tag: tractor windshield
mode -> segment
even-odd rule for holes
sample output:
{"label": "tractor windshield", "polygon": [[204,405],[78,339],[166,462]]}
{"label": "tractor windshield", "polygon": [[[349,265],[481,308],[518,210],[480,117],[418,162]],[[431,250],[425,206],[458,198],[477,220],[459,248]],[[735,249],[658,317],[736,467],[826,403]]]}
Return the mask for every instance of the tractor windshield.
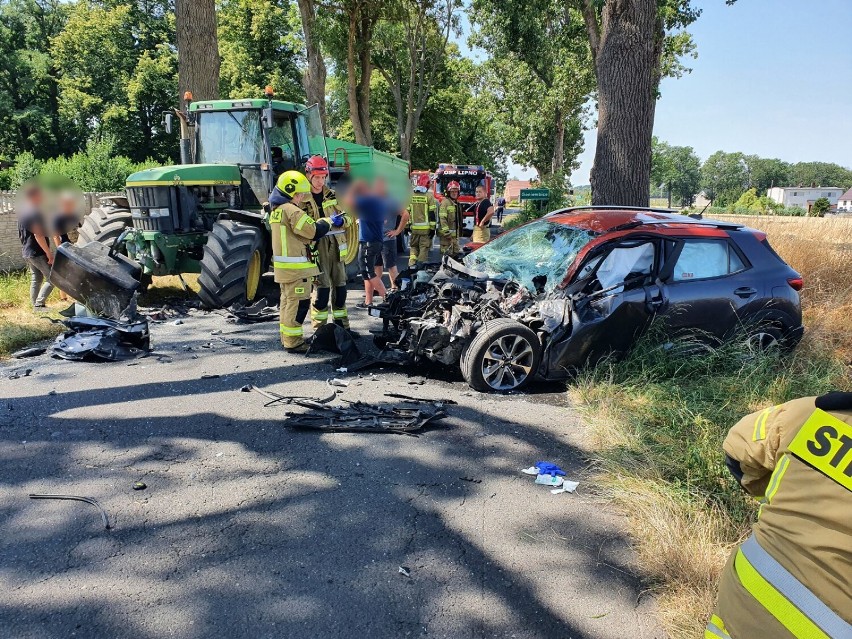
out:
{"label": "tractor windshield", "polygon": [[261,124],[261,110],[253,110],[231,111],[203,111],[198,114],[196,157],[196,163],[256,165],[266,162]]}

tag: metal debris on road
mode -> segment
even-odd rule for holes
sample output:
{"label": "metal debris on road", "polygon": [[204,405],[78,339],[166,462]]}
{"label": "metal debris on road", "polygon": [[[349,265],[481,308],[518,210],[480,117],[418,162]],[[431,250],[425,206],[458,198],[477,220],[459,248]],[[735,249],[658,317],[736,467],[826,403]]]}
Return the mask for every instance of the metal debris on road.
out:
{"label": "metal debris on road", "polygon": [[279,306],[269,305],[267,298],[262,298],[255,303],[249,306],[233,305],[226,312],[227,321],[235,323],[254,323],[272,321],[277,321],[279,317]]}
{"label": "metal debris on road", "polygon": [[267,407],[277,403],[296,404],[311,408],[318,404],[324,404],[333,401],[336,397],[335,391],[327,397],[318,399],[314,398],[298,396],[287,396],[281,395],[272,391],[264,390],[250,384],[241,387],[241,392],[247,392],[254,391],[271,400],[263,406]]}
{"label": "metal debris on road", "polygon": [[[361,402],[352,402],[344,408],[330,406],[323,404],[310,406],[313,410],[308,413],[286,413],[287,418],[283,424],[287,427],[300,430],[315,430],[331,432],[369,432],[396,433],[416,436],[416,432],[448,415],[441,409],[432,412],[420,409],[368,405]],[[304,402],[293,402],[304,407]]]}
{"label": "metal debris on road", "polygon": [[29,498],[34,499],[70,500],[79,501],[91,504],[98,508],[101,514],[105,529],[109,530],[111,528],[106,511],[100,504],[98,501],[93,498],[81,496],[69,495],[43,494],[29,494]]}
{"label": "metal debris on road", "polygon": [[384,396],[399,399],[405,400],[409,402],[426,403],[433,403],[443,405],[457,405],[456,400],[446,399],[428,399],[415,397],[393,392],[384,393]]}
{"label": "metal debris on road", "polygon": [[172,325],[179,326],[177,325],[181,325],[184,323],[182,319],[178,318],[179,319],[175,319],[172,323]]}
{"label": "metal debris on road", "polygon": [[112,319],[78,316],[59,320],[68,330],[57,337],[51,348],[51,355],[63,359],[78,361],[86,360],[103,361],[123,361],[148,355],[150,345],[149,328],[147,319],[112,320]]}
{"label": "metal debris on road", "polygon": [[327,385],[335,387],[342,387],[344,388],[349,386],[349,382],[338,378],[331,378],[327,380]]}
{"label": "metal debris on road", "polygon": [[12,380],[21,378],[22,377],[29,377],[33,370],[34,369],[26,369],[23,371],[14,371],[9,375],[8,379]]}
{"label": "metal debris on road", "polygon": [[408,567],[403,566],[399,566],[398,571],[398,573],[404,576],[409,578],[411,577],[410,570]]}

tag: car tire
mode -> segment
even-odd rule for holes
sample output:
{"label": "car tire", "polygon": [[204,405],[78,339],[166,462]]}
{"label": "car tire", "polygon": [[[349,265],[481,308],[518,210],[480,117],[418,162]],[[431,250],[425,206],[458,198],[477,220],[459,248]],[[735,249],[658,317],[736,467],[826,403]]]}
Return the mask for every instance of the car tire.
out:
{"label": "car tire", "polygon": [[773,323],[764,321],[749,328],[747,332],[743,343],[749,354],[754,356],[779,350],[785,346],[785,332],[781,327]]}
{"label": "car tire", "polygon": [[200,288],[198,295],[203,305],[208,308],[225,308],[237,303],[249,303],[256,299],[260,286],[260,279],[267,266],[264,250],[263,234],[259,228],[231,220],[219,220],[214,224],[205,244],[198,283]]}
{"label": "car tire", "polygon": [[123,232],[125,228],[133,226],[131,210],[114,207],[95,207],[89,214],[85,216],[78,232],[78,239],[76,244],[81,246],[93,241],[98,241],[111,248],[115,239]]}
{"label": "car tire", "polygon": [[473,338],[463,353],[460,364],[462,375],[472,389],[483,392],[507,392],[520,389],[527,385],[535,376],[541,360],[541,346],[537,335],[529,328],[512,319],[502,318],[486,322]]}

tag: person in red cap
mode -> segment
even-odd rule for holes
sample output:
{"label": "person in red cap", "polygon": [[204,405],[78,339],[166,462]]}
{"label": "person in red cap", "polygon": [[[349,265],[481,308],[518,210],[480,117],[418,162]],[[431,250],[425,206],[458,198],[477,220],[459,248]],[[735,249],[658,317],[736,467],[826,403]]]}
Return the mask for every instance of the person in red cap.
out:
{"label": "person in red cap", "polygon": [[460,190],[460,184],[456,181],[451,181],[446,188],[446,197],[442,200],[439,212],[439,221],[440,247],[442,255],[449,255],[455,258],[460,253],[459,238],[459,230],[461,226],[461,207],[458,201]]}
{"label": "person in red cap", "polygon": [[349,320],[346,305],[347,290],[345,261],[349,250],[356,250],[347,246],[345,229],[353,223],[352,218],[344,214],[338,203],[335,193],[327,185],[329,170],[327,161],[322,156],[316,155],[308,160],[305,169],[311,188],[311,195],[301,205],[302,209],[312,216],[314,220],[329,219],[342,216],[344,224],[318,241],[313,252],[320,270],[315,283],[311,307],[311,319],[314,330],[328,322],[330,314],[333,322],[349,330]]}

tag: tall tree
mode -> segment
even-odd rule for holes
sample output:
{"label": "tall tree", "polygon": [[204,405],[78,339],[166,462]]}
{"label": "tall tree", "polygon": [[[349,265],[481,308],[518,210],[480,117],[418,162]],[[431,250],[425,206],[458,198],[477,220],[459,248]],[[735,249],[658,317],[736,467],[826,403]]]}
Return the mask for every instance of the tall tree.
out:
{"label": "tall tree", "polygon": [[691,46],[691,40],[682,36],[667,42],[666,33],[686,26],[697,18],[699,11],[691,7],[690,0],[575,0],[583,12],[597,80],[598,114],[598,131],[596,153],[591,175],[593,204],[605,204],[642,206],[647,205],[651,152],[651,141],[659,83],[664,71],[682,72],[683,68],[671,62],[671,58]]}
{"label": "tall tree", "polygon": [[397,0],[392,3],[384,21],[379,27],[375,55],[375,65],[385,79],[393,95],[396,112],[400,154],[405,160],[410,160],[414,138],[424,109],[432,93],[437,76],[447,55],[449,38],[458,24],[454,12],[461,5],[460,0]]}
{"label": "tall tree", "polygon": [[472,40],[489,51],[491,58],[489,67],[490,88],[494,101],[500,104],[494,115],[502,122],[505,141],[514,159],[527,166],[534,166],[542,177],[570,171],[580,147],[582,106],[593,89],[594,79],[581,15],[563,0],[474,0],[472,19],[479,29]]}
{"label": "tall tree", "polygon": [[670,206],[673,198],[682,206],[689,206],[700,187],[701,177],[701,161],[692,147],[678,146],[672,146],[653,137],[652,144],[651,187],[663,186],[668,192]]}
{"label": "tall tree", "polygon": [[237,98],[262,96],[265,85],[271,85],[277,94],[295,102],[302,102],[304,94],[301,84],[301,71],[297,65],[298,51],[302,47],[297,16],[290,11],[291,3],[287,0],[218,0],[218,40],[221,59],[219,88],[222,96]]}
{"label": "tall tree", "polygon": [[791,165],[791,175],[792,185],[810,186],[810,185],[848,188],[852,187],[852,170],[834,163],[820,162],[801,162]]}
{"label": "tall tree", "polygon": [[702,179],[701,184],[706,196],[712,201],[714,205],[725,206],[734,202],[749,188],[749,182],[748,165],[742,153],[726,153],[722,151],[717,151],[707,158],[701,168]]}
{"label": "tall tree", "polygon": [[306,62],[302,79],[308,105],[318,104],[321,119],[324,129],[327,125],[326,120],[326,86],[327,70],[323,56],[321,42],[318,30],[318,21],[317,2],[313,0],[298,0],[298,5],[302,27],[306,57]]}
{"label": "tall tree", "polygon": [[356,143],[372,146],[372,134],[370,112],[370,92],[373,67],[372,56],[372,41],[376,24],[380,16],[381,2],[377,0],[343,0],[343,9],[347,27],[346,54],[347,99]]}
{"label": "tall tree", "polygon": [[194,100],[204,100],[217,99],[219,95],[219,79],[220,63],[217,34],[215,0],[175,0],[176,42],[178,53],[178,88],[181,101],[186,91],[191,91]]}
{"label": "tall tree", "polygon": [[791,169],[790,164],[779,159],[769,158],[761,158],[755,155],[748,155],[743,158],[747,165],[750,178],[750,184],[755,188],[756,192],[759,196],[765,196],[768,189],[774,186],[787,186],[790,182],[790,175]]}

